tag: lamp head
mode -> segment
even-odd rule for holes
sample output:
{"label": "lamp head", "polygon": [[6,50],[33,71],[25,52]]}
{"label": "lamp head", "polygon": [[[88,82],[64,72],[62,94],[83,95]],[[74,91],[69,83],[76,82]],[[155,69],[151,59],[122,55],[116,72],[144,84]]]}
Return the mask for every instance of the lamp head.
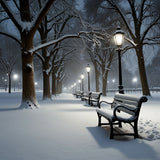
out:
{"label": "lamp head", "polygon": [[84,79],[84,74],[81,74],[81,79]]}
{"label": "lamp head", "polygon": [[123,43],[124,39],[124,33],[120,28],[119,26],[114,34],[114,38],[115,46],[116,44],[119,48]]}
{"label": "lamp head", "polygon": [[90,72],[91,67],[89,66],[91,65],[87,64],[86,69],[87,72]]}

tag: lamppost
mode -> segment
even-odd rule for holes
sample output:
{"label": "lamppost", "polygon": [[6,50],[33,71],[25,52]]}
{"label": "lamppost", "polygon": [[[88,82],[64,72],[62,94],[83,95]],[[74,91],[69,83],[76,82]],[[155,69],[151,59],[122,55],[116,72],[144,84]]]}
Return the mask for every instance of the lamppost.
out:
{"label": "lamppost", "polygon": [[5,91],[7,91],[7,79],[4,79],[5,87]]}
{"label": "lamppost", "polygon": [[79,85],[79,89],[81,92],[81,80],[78,80]]}
{"label": "lamppost", "polygon": [[115,81],[116,83],[115,79],[112,79],[113,87],[115,90]]}
{"label": "lamppost", "polygon": [[[18,78],[18,74],[14,74],[13,77],[14,80],[16,81]],[[14,83],[14,92],[15,90],[15,81]]]}
{"label": "lamppost", "polygon": [[76,90],[76,85],[78,84],[74,83],[73,85],[74,87],[75,92]]}
{"label": "lamppost", "polygon": [[137,77],[134,77],[132,80],[132,81],[135,85],[135,90],[137,87],[137,81],[138,81]]}
{"label": "lamppost", "polygon": [[82,82],[81,80],[82,84],[82,91],[84,91],[84,86],[83,82],[84,76],[82,72],[81,76]]}
{"label": "lamppost", "polygon": [[118,58],[119,72],[119,93],[124,94],[124,92],[122,82],[122,76],[121,61],[121,52],[122,48],[121,48],[124,38],[124,33],[120,28],[119,26],[114,34],[114,37],[115,45],[117,45],[118,49],[117,47],[118,54]]}
{"label": "lamppost", "polygon": [[91,68],[89,64],[87,64],[86,69],[86,70],[88,74],[88,91],[90,91],[90,70]]}

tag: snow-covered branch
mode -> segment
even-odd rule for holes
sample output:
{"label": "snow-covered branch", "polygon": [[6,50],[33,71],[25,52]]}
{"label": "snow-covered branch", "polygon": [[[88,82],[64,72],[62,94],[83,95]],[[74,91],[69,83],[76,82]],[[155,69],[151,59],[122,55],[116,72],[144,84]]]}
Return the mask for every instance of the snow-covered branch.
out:
{"label": "snow-covered branch", "polygon": [[138,45],[133,42],[133,41],[126,37],[124,37],[125,40],[129,42],[129,43],[135,47]]}
{"label": "snow-covered branch", "polygon": [[35,47],[32,49],[28,51],[31,53],[33,53],[41,49],[52,45],[62,41],[69,38],[79,38],[79,34],[69,34],[71,35],[66,35],[59,38],[55,40],[53,40],[51,41],[38,46],[39,47]]}

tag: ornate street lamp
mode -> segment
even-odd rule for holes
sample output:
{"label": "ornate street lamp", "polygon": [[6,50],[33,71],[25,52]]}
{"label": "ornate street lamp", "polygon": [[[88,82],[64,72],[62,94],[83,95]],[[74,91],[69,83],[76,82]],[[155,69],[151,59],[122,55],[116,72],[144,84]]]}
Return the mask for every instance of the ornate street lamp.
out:
{"label": "ornate street lamp", "polygon": [[117,45],[118,49],[117,47],[118,55],[119,69],[119,93],[124,94],[124,92],[122,82],[122,76],[121,61],[121,49],[122,51],[121,47],[123,43],[124,39],[124,33],[120,28],[119,26],[114,34],[114,37],[115,45]]}
{"label": "ornate street lamp", "polygon": [[138,80],[137,77],[134,77],[132,80],[132,81],[135,85],[135,88],[137,88],[137,84]]}
{"label": "ornate street lamp", "polygon": [[91,68],[89,64],[87,64],[86,69],[86,70],[88,74],[88,91],[90,91],[90,70]]}
{"label": "ornate street lamp", "polygon": [[81,90],[81,80],[78,80],[79,86],[80,92]]}
{"label": "ornate street lamp", "polygon": [[[18,74],[14,74],[13,77],[14,81],[16,81],[18,78]],[[14,92],[15,90],[15,84],[16,82],[14,82]]]}
{"label": "ornate street lamp", "polygon": [[82,82],[81,80],[82,84],[82,91],[84,91],[84,86],[83,82],[84,76],[82,72],[81,76]]}

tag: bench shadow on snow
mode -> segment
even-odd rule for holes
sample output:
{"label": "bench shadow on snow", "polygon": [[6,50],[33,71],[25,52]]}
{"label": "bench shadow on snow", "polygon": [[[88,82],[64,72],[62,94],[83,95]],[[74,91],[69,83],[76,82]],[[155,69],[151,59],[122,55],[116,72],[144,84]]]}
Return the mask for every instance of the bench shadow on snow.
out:
{"label": "bench shadow on snow", "polygon": [[[152,148],[152,147],[148,145],[145,141],[141,141],[139,138],[135,139],[131,136],[115,136],[114,139],[111,140],[109,137],[110,129],[109,131],[109,126],[104,128],[96,126],[97,127],[87,127],[87,128],[89,132],[95,140],[99,146],[99,147],[103,148],[116,149],[120,151],[122,153],[127,157],[130,159],[130,158],[137,159],[135,158],[150,159],[157,159],[156,154],[156,153]],[[151,153],[152,154],[147,154],[147,153]]]}

